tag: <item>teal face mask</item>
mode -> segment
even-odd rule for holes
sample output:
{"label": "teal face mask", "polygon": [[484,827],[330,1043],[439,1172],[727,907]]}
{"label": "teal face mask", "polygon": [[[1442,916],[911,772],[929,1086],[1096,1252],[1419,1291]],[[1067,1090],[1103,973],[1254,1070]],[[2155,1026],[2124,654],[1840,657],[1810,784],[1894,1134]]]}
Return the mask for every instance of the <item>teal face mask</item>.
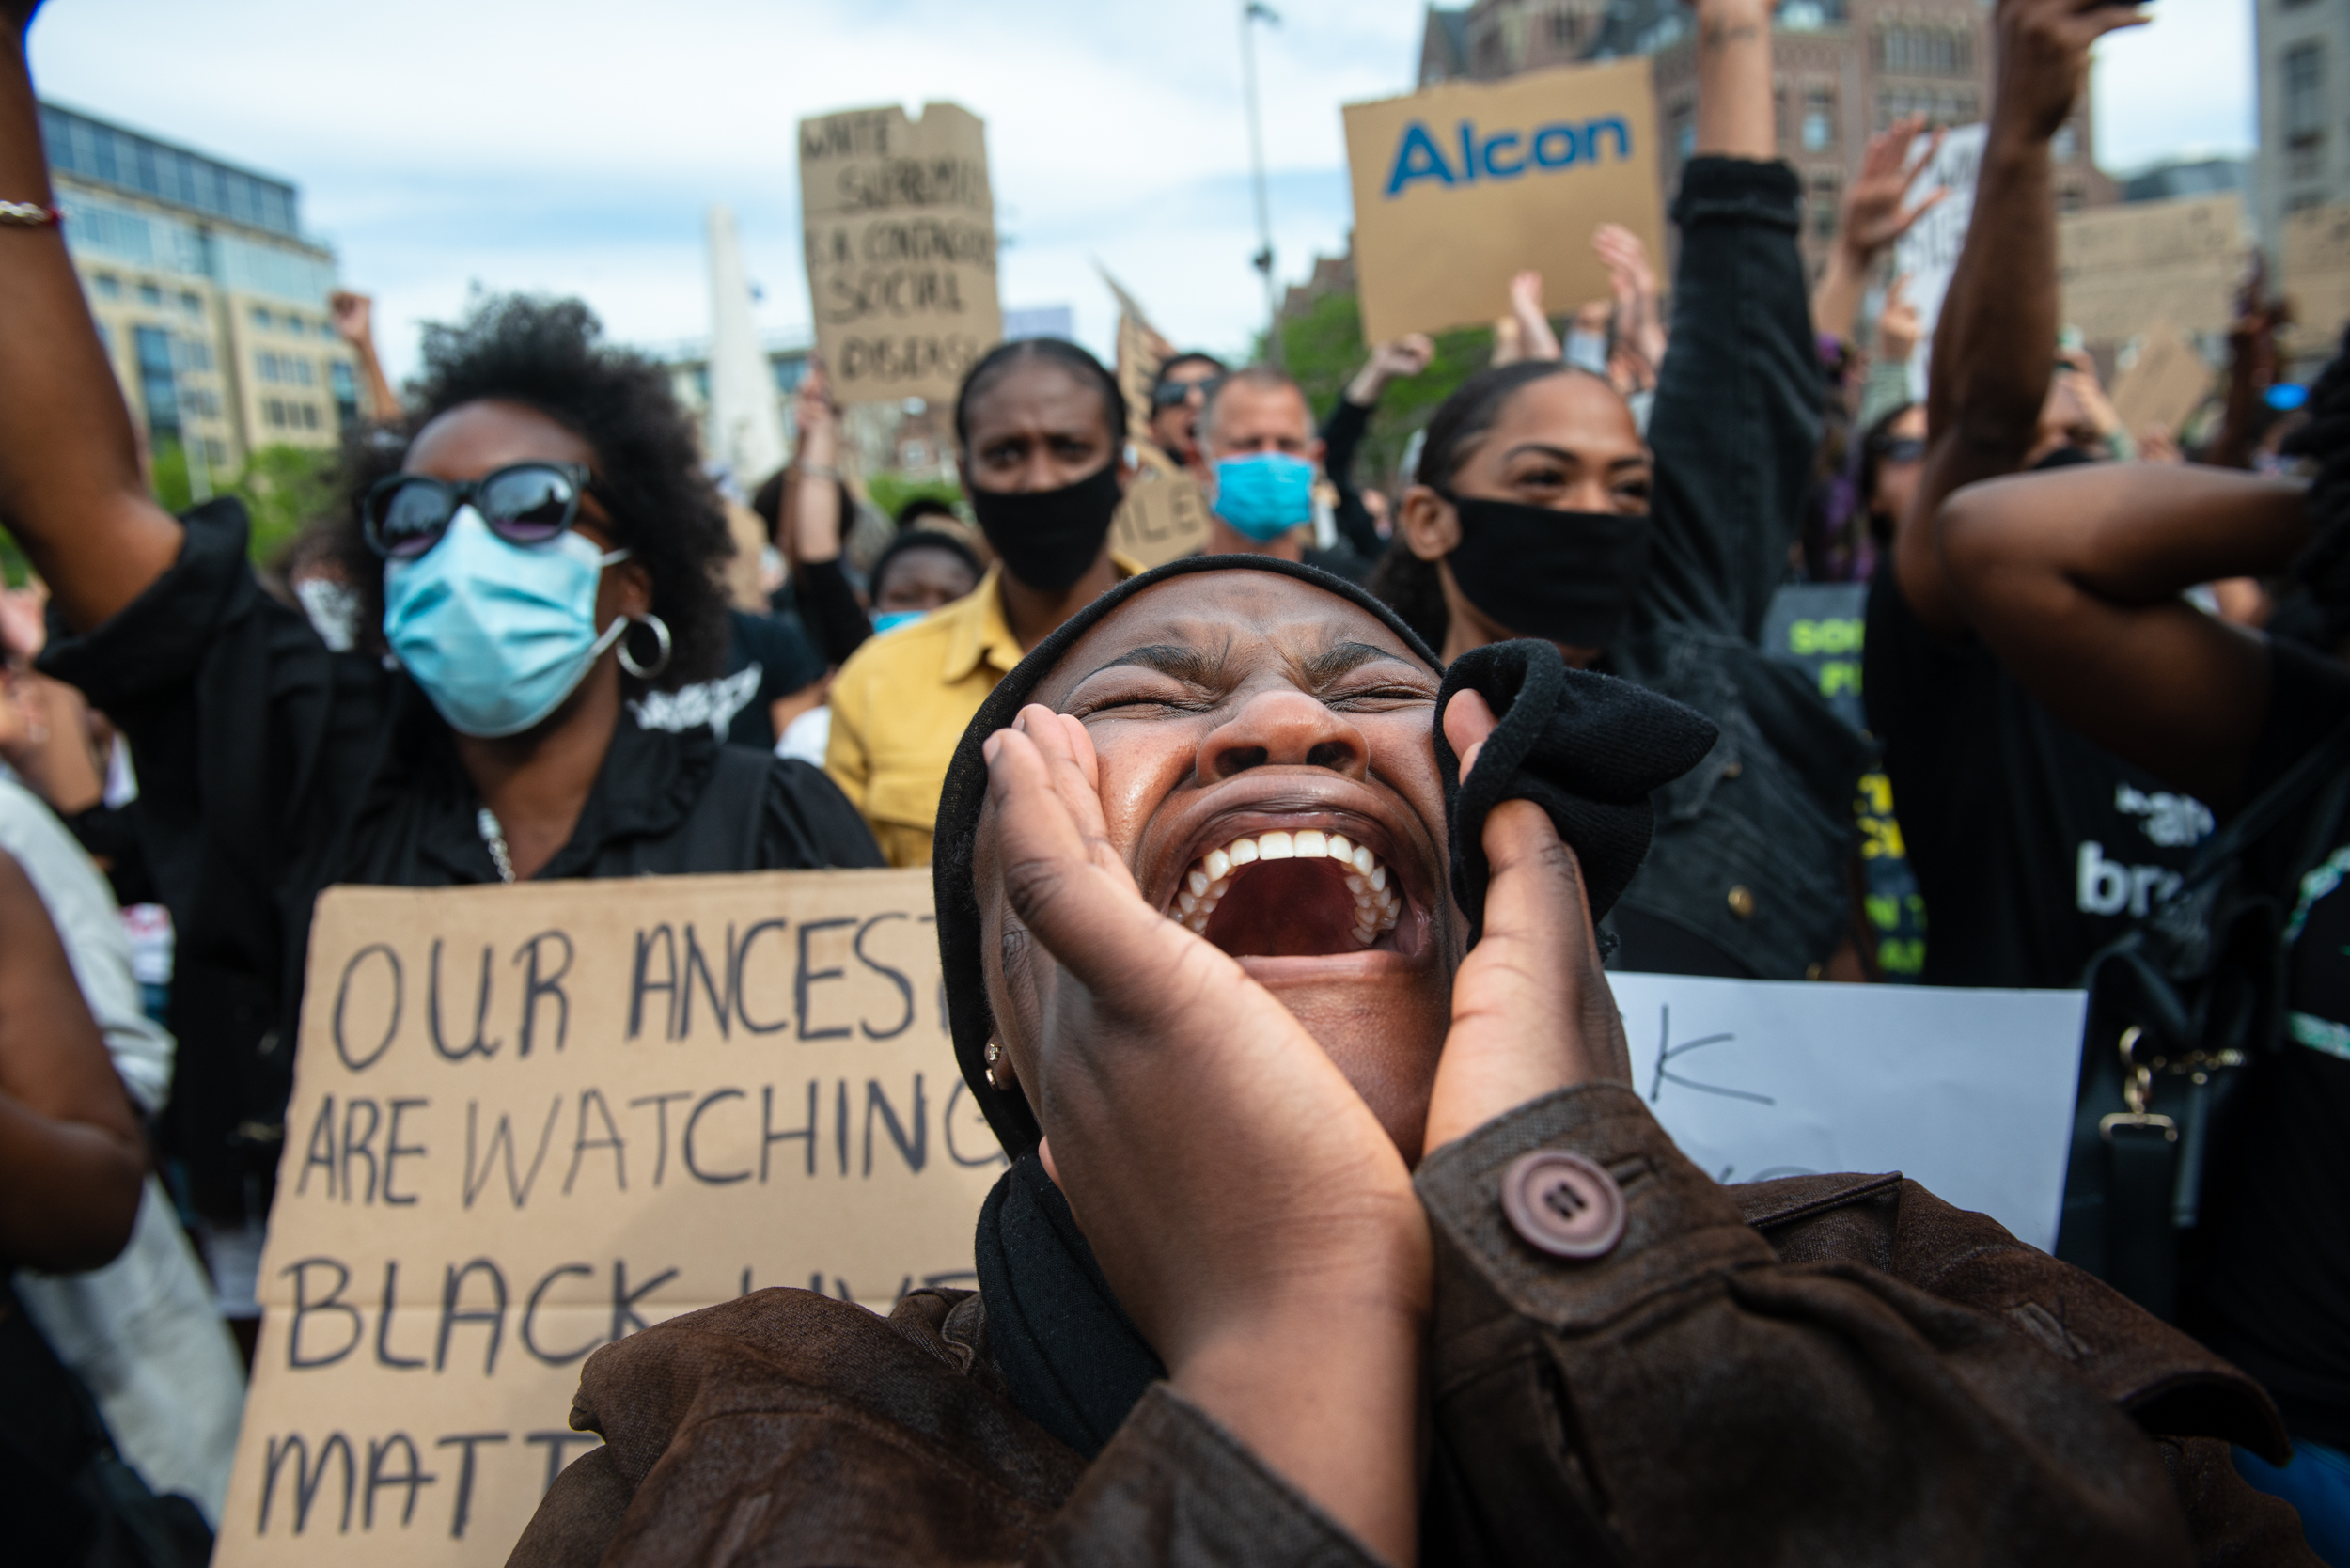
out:
{"label": "teal face mask", "polygon": [[627,628],[622,618],[599,635],[594,622],[596,595],[603,568],[627,558],[628,551],[601,552],[591,541],[569,527],[542,544],[520,546],[497,539],[471,505],[460,508],[444,537],[420,557],[389,560],[384,569],[384,635],[394,653],[446,721],[461,733],[488,739],[517,734],[541,722],[577,687],[596,660]]}
{"label": "teal face mask", "polygon": [[1277,451],[1220,460],[1215,463],[1216,492],[1213,509],[1215,514],[1246,537],[1265,543],[1313,519],[1312,487],[1316,472],[1314,464],[1302,458]]}
{"label": "teal face mask", "polygon": [[871,616],[871,624],[876,635],[922,620],[928,612],[920,610],[880,611]]}

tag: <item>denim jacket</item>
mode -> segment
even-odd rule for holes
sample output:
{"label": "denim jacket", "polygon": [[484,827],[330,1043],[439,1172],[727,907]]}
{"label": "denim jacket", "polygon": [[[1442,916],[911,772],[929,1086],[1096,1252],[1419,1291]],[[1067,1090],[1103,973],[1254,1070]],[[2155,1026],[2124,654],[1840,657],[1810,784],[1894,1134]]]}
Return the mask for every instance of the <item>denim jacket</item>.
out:
{"label": "denim jacket", "polygon": [[1655,844],[1621,906],[1699,938],[1762,979],[1802,979],[1828,959],[1849,933],[1853,798],[1870,745],[1839,722],[1801,673],[1765,658],[1757,641],[1772,595],[1786,576],[1821,433],[1822,385],[1798,239],[1800,181],[1788,165],[1702,156],[1688,163],[1673,212],[1681,231],[1670,335],[1648,433],[1655,463],[1648,568],[1627,635],[1599,666],[1695,708],[1720,727],[1720,742],[1703,763],[1658,795]]}

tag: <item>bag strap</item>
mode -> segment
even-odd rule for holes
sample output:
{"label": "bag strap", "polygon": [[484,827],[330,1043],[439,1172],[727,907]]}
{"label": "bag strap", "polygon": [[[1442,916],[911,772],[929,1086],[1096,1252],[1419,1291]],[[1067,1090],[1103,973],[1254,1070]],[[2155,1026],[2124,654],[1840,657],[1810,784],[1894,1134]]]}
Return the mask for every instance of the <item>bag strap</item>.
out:
{"label": "bag strap", "polygon": [[[2246,849],[2264,836],[2303,802],[2304,798],[2350,760],[2350,718],[2346,718],[2200,848],[2174,898],[2211,880],[2237,859]],[[2322,836],[2330,823],[2320,823],[2313,831]]]}

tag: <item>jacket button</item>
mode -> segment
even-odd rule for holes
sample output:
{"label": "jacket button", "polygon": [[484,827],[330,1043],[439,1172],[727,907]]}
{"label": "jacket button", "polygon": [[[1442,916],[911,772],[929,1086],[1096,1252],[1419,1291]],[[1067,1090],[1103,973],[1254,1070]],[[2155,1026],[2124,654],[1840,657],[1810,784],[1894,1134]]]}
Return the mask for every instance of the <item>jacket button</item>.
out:
{"label": "jacket button", "polygon": [[1733,916],[1742,920],[1751,918],[1756,907],[1756,899],[1751,890],[1742,884],[1731,887],[1727,896],[1728,905]]}
{"label": "jacket button", "polygon": [[1735,779],[1742,776],[1742,764],[1733,760],[1723,767],[1720,776],[1723,779]]}
{"label": "jacket button", "polygon": [[1504,1213],[1518,1234],[1535,1248],[1560,1258],[1585,1260],[1602,1257],[1618,1246],[1625,1226],[1626,1209],[1619,1184],[1603,1168],[1582,1155],[1547,1149],[1525,1155],[1512,1164],[1502,1177],[1501,1195]]}

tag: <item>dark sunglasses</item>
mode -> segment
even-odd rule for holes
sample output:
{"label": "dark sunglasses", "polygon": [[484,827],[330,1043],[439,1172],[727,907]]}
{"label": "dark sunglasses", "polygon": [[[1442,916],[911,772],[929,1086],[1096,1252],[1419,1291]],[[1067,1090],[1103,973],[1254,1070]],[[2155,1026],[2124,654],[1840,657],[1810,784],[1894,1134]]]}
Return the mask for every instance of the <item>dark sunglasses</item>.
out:
{"label": "dark sunglasses", "polygon": [[1883,447],[1880,453],[1880,461],[1891,463],[1915,463],[1922,460],[1926,454],[1927,445],[1923,439],[1910,437],[1891,440]]}
{"label": "dark sunglasses", "polygon": [[1170,381],[1159,384],[1152,390],[1152,400],[1154,410],[1166,410],[1185,403],[1194,393],[1205,396],[1213,382],[1185,382]]}
{"label": "dark sunglasses", "polygon": [[443,538],[460,508],[472,502],[492,532],[509,543],[530,547],[553,539],[574,524],[583,494],[593,485],[590,471],[584,463],[531,462],[505,466],[475,479],[456,483],[416,474],[390,475],[370,487],[363,510],[363,534],[370,549],[386,559],[413,559],[430,551]]}

